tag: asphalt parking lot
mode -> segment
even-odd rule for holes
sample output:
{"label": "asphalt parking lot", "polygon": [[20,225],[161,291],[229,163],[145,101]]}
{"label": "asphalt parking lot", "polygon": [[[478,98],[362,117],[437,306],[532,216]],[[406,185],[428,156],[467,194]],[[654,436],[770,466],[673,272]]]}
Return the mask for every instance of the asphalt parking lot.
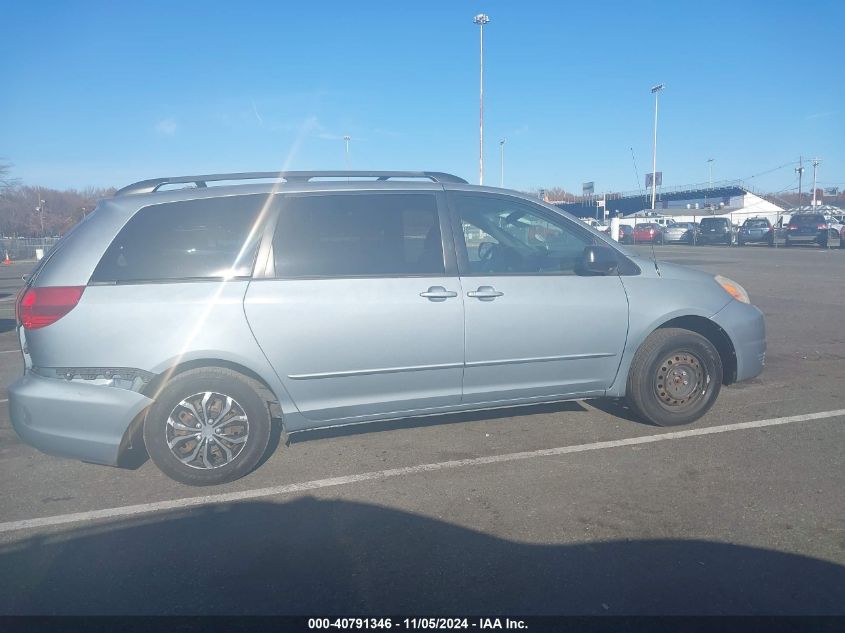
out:
{"label": "asphalt parking lot", "polygon": [[[134,470],[121,470],[47,456],[19,442],[9,424],[6,387],[22,373],[13,323],[0,312],[0,540],[0,614],[193,614],[198,613],[391,614],[844,614],[845,605],[845,250],[791,249],[657,246],[657,257],[737,279],[768,317],[767,370],[757,379],[724,389],[714,409],[694,426],[666,430],[637,421],[615,403],[582,402],[396,422],[295,435],[250,476],[220,488],[196,489],[171,482],[148,461]],[[24,264],[0,269],[0,300],[13,291]]]}

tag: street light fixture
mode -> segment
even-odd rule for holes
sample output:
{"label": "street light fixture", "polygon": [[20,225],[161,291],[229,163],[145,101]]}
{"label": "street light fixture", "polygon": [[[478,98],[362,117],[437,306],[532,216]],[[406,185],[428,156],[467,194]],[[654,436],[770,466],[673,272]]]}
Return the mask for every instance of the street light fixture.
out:
{"label": "street light fixture", "polygon": [[665,88],[665,84],[659,84],[651,87],[651,93],[655,95],[654,128],[653,151],[652,191],[651,208],[653,210],[655,209],[656,199],[656,184],[657,180],[656,163],[657,141],[658,107],[659,97],[659,93]]}
{"label": "street light fixture", "polygon": [[500,142],[500,187],[504,189],[504,148],[506,140],[503,138]]}
{"label": "street light fixture", "polygon": [[351,139],[351,135],[344,135],[343,139],[345,143],[345,157],[346,167],[347,171],[350,167],[349,156],[349,144]]}
{"label": "street light fixture", "polygon": [[488,15],[482,13],[477,15],[473,18],[473,22],[479,26],[480,30],[480,134],[479,157],[479,184],[483,185],[483,94],[483,28],[490,20]]}

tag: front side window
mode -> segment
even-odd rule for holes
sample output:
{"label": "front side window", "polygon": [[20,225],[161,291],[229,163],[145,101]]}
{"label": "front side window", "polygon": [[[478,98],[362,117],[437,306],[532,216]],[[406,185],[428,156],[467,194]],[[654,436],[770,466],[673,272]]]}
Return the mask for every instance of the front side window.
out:
{"label": "front side window", "polygon": [[435,275],[445,273],[441,235],[435,196],[428,193],[400,193],[354,194],[345,193],[287,197],[282,202],[273,245],[275,277],[330,277]]}
{"label": "front side window", "polygon": [[92,275],[91,281],[104,283],[196,279],[220,279],[249,276],[252,272],[258,240],[257,224],[268,197],[262,195],[250,195],[191,200],[153,205],[140,209],[124,226],[109,247]]}
{"label": "front side window", "polygon": [[573,274],[586,246],[596,243],[591,234],[563,218],[524,202],[505,197],[458,193],[452,195],[452,203],[460,217],[461,225],[470,273],[489,274]]}

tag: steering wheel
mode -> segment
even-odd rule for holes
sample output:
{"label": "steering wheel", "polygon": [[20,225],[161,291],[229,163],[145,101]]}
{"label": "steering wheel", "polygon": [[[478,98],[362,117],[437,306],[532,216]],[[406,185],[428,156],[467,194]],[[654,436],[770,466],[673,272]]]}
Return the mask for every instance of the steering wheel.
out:
{"label": "steering wheel", "polygon": [[477,252],[479,261],[484,262],[489,262],[493,257],[495,249],[497,245],[492,242],[481,242],[477,248]]}

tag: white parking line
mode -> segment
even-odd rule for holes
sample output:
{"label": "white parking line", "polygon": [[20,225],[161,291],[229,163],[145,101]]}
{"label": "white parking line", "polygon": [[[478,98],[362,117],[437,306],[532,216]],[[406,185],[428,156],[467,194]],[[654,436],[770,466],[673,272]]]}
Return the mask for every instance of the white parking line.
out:
{"label": "white parking line", "polygon": [[16,353],[20,354],[22,352],[19,350],[8,350],[6,351],[0,351],[0,354]]}
{"label": "white parking line", "polygon": [[531,451],[472,458],[377,471],[279,486],[141,504],[39,518],[0,523],[0,533],[151,513],[155,512],[283,495],[368,481],[374,481],[414,474],[551,456],[636,445],[750,429],[845,416],[845,409],[822,412],[672,432],[666,432],[652,435]]}
{"label": "white parking line", "polygon": [[0,399],[0,403],[3,403],[8,402],[8,399]]}

